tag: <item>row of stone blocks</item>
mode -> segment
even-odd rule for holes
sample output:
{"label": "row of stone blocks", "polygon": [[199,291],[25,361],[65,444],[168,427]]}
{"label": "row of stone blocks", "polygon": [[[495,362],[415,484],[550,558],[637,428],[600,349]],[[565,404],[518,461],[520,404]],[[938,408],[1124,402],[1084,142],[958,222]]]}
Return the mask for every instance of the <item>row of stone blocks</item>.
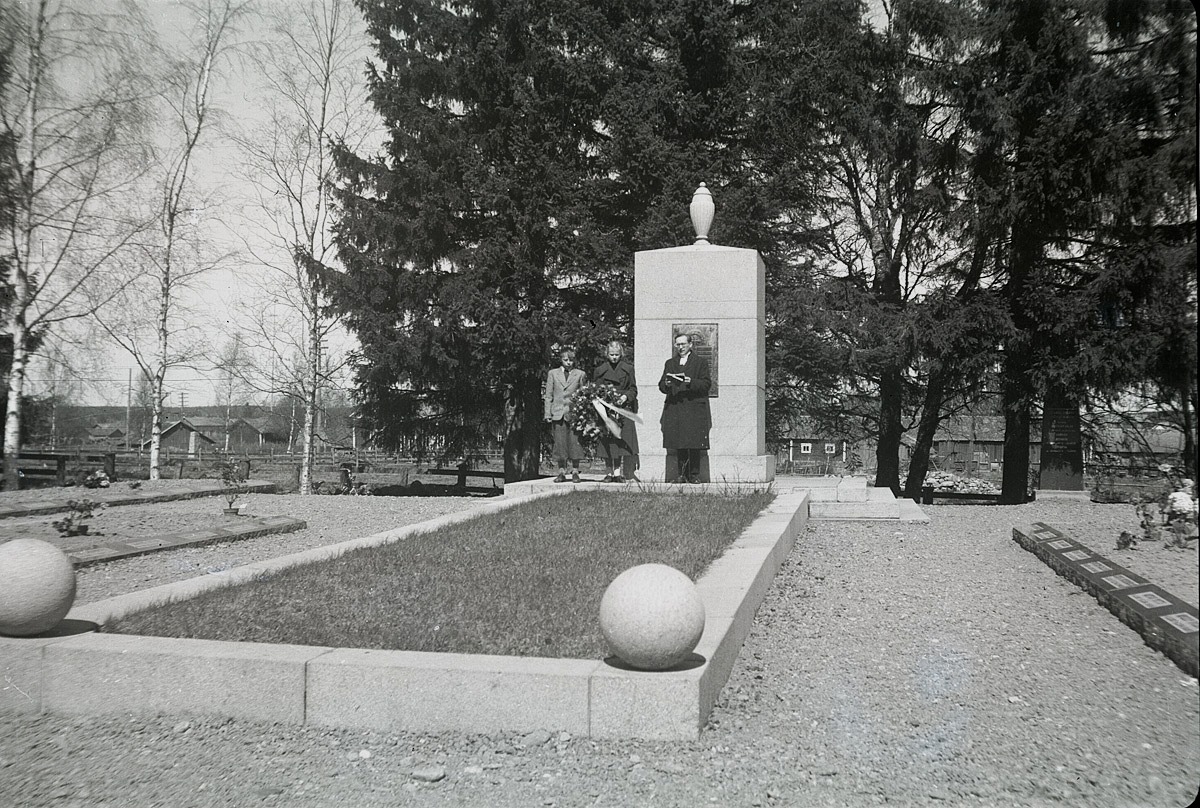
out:
{"label": "row of stone blocks", "polygon": [[1031,526],[1013,528],[1014,541],[1040,558],[1056,572],[1092,595],[1124,623],[1138,633],[1148,645],[1170,658],[1185,672],[1194,677],[1200,676],[1200,623],[1197,608],[1101,555],[1080,544],[1054,528],[1043,523],[1035,523]]}
{"label": "row of stone blocks", "polygon": [[707,612],[704,633],[692,659],[667,672],[635,672],[614,661],[535,658],[333,648],[161,638],[96,633],[68,634],[72,621],[100,624],[166,599],[184,598],[297,564],[323,560],[357,547],[378,545],[543,496],[568,492],[562,490],[502,500],[411,527],[75,608],[57,636],[0,639],[0,710],[73,714],[196,714],[264,721],[377,730],[486,732],[556,730],[597,737],[691,740],[699,734],[750,629],[755,612],[808,517],[805,492],[782,494],[696,582]]}

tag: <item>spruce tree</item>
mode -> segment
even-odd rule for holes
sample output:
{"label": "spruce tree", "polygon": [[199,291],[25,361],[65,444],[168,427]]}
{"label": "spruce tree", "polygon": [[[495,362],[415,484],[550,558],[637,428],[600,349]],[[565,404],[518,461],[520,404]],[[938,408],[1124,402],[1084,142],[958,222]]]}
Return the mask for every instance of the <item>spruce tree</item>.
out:
{"label": "spruce tree", "polygon": [[658,0],[651,2],[540,0],[441,2],[361,3],[379,61],[368,72],[372,101],[390,132],[383,155],[369,156],[338,148],[340,213],[336,230],[343,273],[319,271],[335,305],[362,345],[355,394],[376,443],[398,449],[425,435],[443,456],[467,453],[498,435],[503,437],[507,480],[536,476],[542,438],[541,385],[557,344],[579,345],[581,366],[588,369],[609,336],[630,335],[633,252],[692,242],[687,206],[698,183],[706,182],[719,200],[714,242],[761,249],[773,261],[784,176],[768,173],[756,155],[762,140],[751,106],[754,54],[777,10],[717,0]]}
{"label": "spruce tree", "polygon": [[1037,402],[1046,395],[1078,401],[1090,390],[1133,383],[1146,377],[1146,340],[1157,341],[1156,329],[1138,313],[1167,267],[1160,258],[1181,243],[1194,242],[1195,42],[1194,16],[1174,3],[1099,5],[1069,0],[984,3],[980,13],[976,54],[965,64],[963,111],[974,132],[977,155],[997,155],[999,171],[978,162],[973,191],[979,211],[976,234],[996,244],[994,275],[1000,283],[1010,329],[1004,336],[1001,385],[1006,423],[1002,492],[1006,502],[1023,502],[1028,484],[1031,423]]}

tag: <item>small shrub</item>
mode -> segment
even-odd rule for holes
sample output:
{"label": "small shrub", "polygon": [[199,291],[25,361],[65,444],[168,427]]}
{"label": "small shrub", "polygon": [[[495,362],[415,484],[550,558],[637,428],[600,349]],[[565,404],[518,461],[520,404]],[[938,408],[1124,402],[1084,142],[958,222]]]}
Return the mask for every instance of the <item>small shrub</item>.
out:
{"label": "small shrub", "polygon": [[1132,533],[1128,531],[1122,531],[1116,543],[1116,549],[1120,550],[1131,549],[1135,549],[1138,542],[1137,537]]}
{"label": "small shrub", "polygon": [[218,467],[224,488],[222,493],[227,502],[230,509],[234,507],[236,501],[242,492],[242,488],[247,480],[246,470],[243,464],[231,458],[223,458]]}
{"label": "small shrub", "polygon": [[88,529],[88,521],[107,507],[107,503],[95,503],[88,499],[68,501],[69,511],[60,519],[52,522],[52,526],[64,537],[71,537],[85,534]]}

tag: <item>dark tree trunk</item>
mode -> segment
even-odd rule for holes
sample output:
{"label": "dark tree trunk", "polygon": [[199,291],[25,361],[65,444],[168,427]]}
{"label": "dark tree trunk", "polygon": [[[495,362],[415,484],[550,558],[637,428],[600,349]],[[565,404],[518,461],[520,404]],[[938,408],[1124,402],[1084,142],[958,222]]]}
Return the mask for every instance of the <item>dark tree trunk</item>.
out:
{"label": "dark tree trunk", "polygon": [[1184,370],[1184,384],[1180,390],[1181,400],[1182,423],[1184,436],[1184,463],[1189,478],[1193,480],[1197,479],[1197,449],[1194,422],[1194,415],[1191,405],[1191,394],[1193,371],[1190,367]]}
{"label": "dark tree trunk", "polygon": [[[1004,288],[1004,295],[1016,334],[1005,346],[1001,384],[1005,421],[1004,453],[1001,492],[1001,504],[1020,504],[1027,501],[1029,488],[1031,415],[1035,387],[1032,376],[1035,368],[1034,351],[1037,344],[1036,323],[1029,309],[1030,279],[1043,251],[1043,245],[1034,231],[1033,223],[1027,220],[1013,223],[1009,251],[1009,279]],[[1018,151],[1018,164],[1026,162],[1022,146]]]}
{"label": "dark tree trunk", "polygon": [[506,483],[534,479],[539,475],[543,421],[543,406],[539,382],[528,382],[514,390],[510,406],[510,417],[504,443],[504,470]]}
{"label": "dark tree trunk", "polygon": [[1002,390],[1005,419],[1005,428],[1001,500],[1001,504],[1021,504],[1027,501],[1030,464],[1030,449],[1032,392],[1027,380],[1029,369],[1023,357],[1010,357],[1005,363]]}
{"label": "dark tree trunk", "polygon": [[926,391],[915,444],[910,459],[909,471],[905,482],[904,497],[919,501],[921,488],[929,468],[929,463],[934,436],[942,420],[941,409],[943,404],[946,384],[946,373],[940,368],[931,374]]}
{"label": "dark tree trunk", "polygon": [[896,494],[900,494],[899,477],[899,451],[902,433],[901,422],[903,393],[901,370],[897,367],[892,367],[885,370],[881,377],[880,388],[880,416],[878,441],[876,454],[877,468],[875,487],[888,487]]}

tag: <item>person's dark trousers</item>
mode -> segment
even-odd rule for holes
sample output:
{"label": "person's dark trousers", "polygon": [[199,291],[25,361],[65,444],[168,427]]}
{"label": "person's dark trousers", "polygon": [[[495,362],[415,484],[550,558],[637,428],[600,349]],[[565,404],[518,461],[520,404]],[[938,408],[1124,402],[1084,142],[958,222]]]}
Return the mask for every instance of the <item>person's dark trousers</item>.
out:
{"label": "person's dark trousers", "polygon": [[698,449],[677,449],[678,457],[679,473],[677,478],[679,482],[700,483],[701,468],[704,450]]}

